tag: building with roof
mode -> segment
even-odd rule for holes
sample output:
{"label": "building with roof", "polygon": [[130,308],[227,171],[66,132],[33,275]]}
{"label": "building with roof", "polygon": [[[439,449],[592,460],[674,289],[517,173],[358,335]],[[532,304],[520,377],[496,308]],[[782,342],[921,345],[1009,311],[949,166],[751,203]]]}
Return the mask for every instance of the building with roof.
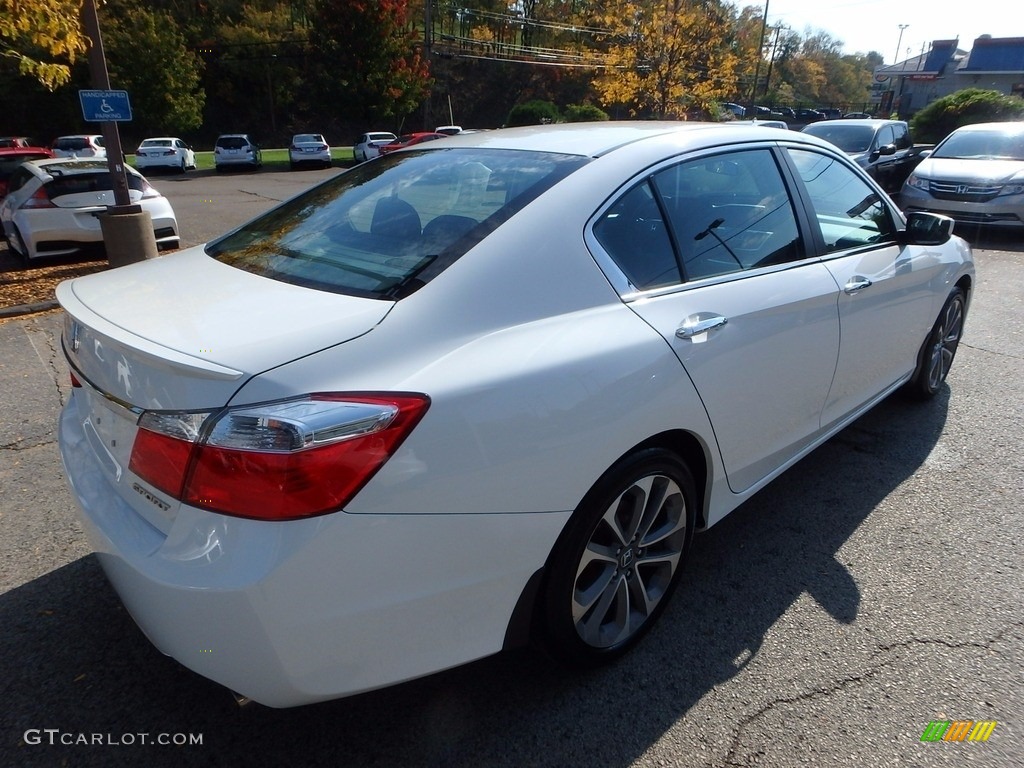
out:
{"label": "building with roof", "polygon": [[900,117],[906,119],[935,100],[967,88],[981,88],[1024,98],[1024,37],[994,38],[990,34],[976,38],[969,52],[958,48],[959,39],[933,41],[929,50],[901,62],[876,68],[872,96],[880,114],[898,113]]}

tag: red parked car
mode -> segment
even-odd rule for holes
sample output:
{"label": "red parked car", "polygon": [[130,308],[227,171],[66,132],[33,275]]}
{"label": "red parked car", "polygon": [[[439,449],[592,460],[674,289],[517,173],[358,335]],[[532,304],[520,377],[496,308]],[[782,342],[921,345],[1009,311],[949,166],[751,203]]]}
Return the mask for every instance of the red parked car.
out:
{"label": "red parked car", "polygon": [[391,152],[424,142],[431,141],[439,139],[448,138],[448,134],[436,132],[416,132],[403,135],[391,142],[380,147],[380,154],[385,155]]}
{"label": "red parked car", "polygon": [[22,163],[26,161],[53,157],[53,153],[47,147],[15,146],[13,147],[0,147],[0,201],[7,195],[8,180],[12,172]]}

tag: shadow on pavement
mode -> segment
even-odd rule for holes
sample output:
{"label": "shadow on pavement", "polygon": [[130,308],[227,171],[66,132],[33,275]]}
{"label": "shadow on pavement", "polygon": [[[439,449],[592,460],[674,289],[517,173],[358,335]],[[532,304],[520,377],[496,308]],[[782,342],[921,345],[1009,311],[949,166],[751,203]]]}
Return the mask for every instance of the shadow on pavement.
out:
{"label": "shadow on pavement", "polygon": [[[0,749],[0,764],[100,766],[284,765],[405,766],[599,766],[607,768],[632,764],[711,690],[741,673],[757,655],[768,631],[805,592],[839,625],[854,622],[863,597],[837,553],[886,497],[919,468],[943,431],[949,389],[925,406],[892,397],[811,455],[710,531],[697,537],[683,584],[659,623],[638,648],[614,666],[587,673],[563,671],[529,650],[505,654],[403,685],[355,697],[289,710],[275,710],[255,705],[238,710],[228,692],[160,655],[134,625],[90,555],[0,596],[0,647],[7,671],[0,686],[8,723]],[[201,733],[202,746],[56,746],[23,744],[25,729],[53,728],[74,734]],[[718,723],[694,723],[692,728],[728,730],[741,702]],[[832,649],[810,648],[813,656]]]}

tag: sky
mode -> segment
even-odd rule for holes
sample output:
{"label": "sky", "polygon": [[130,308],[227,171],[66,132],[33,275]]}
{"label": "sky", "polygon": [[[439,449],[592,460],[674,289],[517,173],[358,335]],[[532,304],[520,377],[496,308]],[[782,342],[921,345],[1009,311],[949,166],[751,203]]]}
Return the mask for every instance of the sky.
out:
{"label": "sky", "polygon": [[[823,30],[835,39],[843,41],[843,51],[849,54],[874,50],[881,54],[887,65],[921,54],[923,45],[926,51],[933,40],[959,38],[959,48],[970,51],[975,38],[987,34],[997,37],[1024,37],[1024,12],[1015,0],[833,0],[742,0],[736,3],[739,7],[768,4],[768,25],[784,24],[804,36],[809,26],[813,33]],[[900,37],[900,24],[907,25]]]}

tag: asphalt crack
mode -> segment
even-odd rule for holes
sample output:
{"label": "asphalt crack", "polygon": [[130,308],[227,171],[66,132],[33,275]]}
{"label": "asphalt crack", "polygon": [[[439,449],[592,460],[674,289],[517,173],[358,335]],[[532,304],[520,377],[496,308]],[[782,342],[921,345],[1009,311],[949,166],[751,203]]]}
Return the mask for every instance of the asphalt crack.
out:
{"label": "asphalt crack", "polygon": [[980,650],[990,650],[993,645],[1002,640],[1015,629],[1024,628],[1024,622],[1013,622],[985,641],[976,641],[954,642],[937,638],[913,638],[897,643],[881,646],[873,653],[867,670],[861,674],[844,677],[827,686],[823,686],[788,697],[780,697],[767,702],[755,712],[739,720],[735,727],[730,747],[721,765],[736,768],[744,768],[749,764],[738,759],[737,753],[741,746],[745,730],[750,726],[779,707],[805,702],[839,693],[847,688],[869,681],[894,664],[897,660],[885,660],[874,666],[870,666],[871,661],[891,654],[896,651],[917,646],[928,646],[939,645],[952,650],[959,650],[973,648]]}

